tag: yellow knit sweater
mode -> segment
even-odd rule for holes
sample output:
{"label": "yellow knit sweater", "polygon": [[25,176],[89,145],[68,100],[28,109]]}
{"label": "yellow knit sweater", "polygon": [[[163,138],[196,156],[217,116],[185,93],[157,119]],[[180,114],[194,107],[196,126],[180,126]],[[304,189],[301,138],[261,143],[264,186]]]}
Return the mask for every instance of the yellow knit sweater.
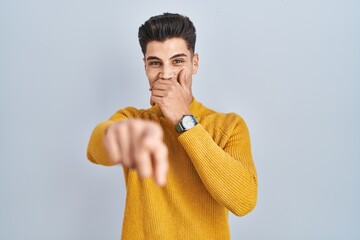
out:
{"label": "yellow knit sweater", "polygon": [[249,134],[246,124],[241,117],[233,113],[227,114],[218,113],[205,107],[194,99],[190,106],[190,111],[198,120],[199,124],[180,135],[176,133],[175,128],[163,115],[159,107],[155,106],[146,110],[140,110],[130,107],[118,111],[107,121],[100,124],[94,129],[89,142],[87,153],[89,160],[95,163],[108,166],[112,165],[108,158],[102,143],[102,138],[105,130],[112,122],[130,118],[138,118],[151,120],[160,124],[164,131],[164,141],[169,151],[169,168],[166,187],[159,188],[151,179],[141,180],[137,175],[135,171],[124,168],[127,195],[122,232],[122,239],[142,240],[161,239],[171,240],[176,239],[230,239],[228,219],[228,209],[237,216],[242,216],[250,212],[255,206],[257,198],[257,179],[255,167],[252,159]]}

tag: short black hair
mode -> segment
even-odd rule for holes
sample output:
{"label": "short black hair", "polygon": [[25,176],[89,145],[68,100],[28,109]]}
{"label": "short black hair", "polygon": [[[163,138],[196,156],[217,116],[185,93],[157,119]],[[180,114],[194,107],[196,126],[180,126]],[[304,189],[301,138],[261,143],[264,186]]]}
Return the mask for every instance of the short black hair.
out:
{"label": "short black hair", "polygon": [[164,14],[151,17],[143,24],[139,28],[138,37],[142,52],[145,56],[147,44],[151,41],[160,41],[162,42],[172,38],[178,37],[184,39],[190,52],[195,53],[196,30],[192,22],[188,17],[175,13],[164,13]]}

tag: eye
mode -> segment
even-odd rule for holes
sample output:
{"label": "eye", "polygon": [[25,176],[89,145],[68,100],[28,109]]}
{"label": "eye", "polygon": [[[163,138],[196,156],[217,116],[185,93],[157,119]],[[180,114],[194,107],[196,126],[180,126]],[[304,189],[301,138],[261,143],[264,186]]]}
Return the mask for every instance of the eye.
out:
{"label": "eye", "polygon": [[177,65],[184,63],[183,62],[185,61],[181,59],[176,59],[172,62]]}
{"label": "eye", "polygon": [[150,64],[148,65],[156,67],[161,65],[161,62],[157,61],[153,61],[148,63]]}

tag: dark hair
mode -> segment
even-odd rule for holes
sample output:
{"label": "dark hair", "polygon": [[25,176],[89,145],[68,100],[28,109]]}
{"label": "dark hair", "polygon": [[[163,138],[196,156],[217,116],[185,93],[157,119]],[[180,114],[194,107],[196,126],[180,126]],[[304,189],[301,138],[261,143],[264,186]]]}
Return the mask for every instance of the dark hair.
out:
{"label": "dark hair", "polygon": [[193,54],[195,50],[196,34],[196,30],[193,24],[189,18],[185,16],[178,14],[169,13],[165,13],[161,15],[154,16],[147,20],[144,24],[139,27],[138,36],[139,41],[143,54],[145,55],[147,44],[151,41],[160,41],[162,42],[171,38],[178,37],[184,39],[187,45],[187,47]]}

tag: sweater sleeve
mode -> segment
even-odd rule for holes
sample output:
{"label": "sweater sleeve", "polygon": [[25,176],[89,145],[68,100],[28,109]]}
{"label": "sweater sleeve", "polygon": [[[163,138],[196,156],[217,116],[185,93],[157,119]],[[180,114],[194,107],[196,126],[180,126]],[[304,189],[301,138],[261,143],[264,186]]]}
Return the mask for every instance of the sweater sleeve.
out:
{"label": "sweater sleeve", "polygon": [[87,153],[87,157],[91,162],[102,165],[109,166],[115,165],[114,163],[110,161],[103,144],[103,137],[107,128],[113,121],[106,121],[97,125],[94,129],[92,133],[88,144]]}
{"label": "sweater sleeve", "polygon": [[[244,121],[240,119],[229,135],[226,143],[223,148],[219,146],[201,124],[199,124],[188,131],[179,136],[179,140],[188,154],[205,186],[216,201],[224,206],[237,216],[243,216],[253,210],[256,204],[257,198],[257,177],[255,167],[252,159],[250,143],[250,139],[247,127]],[[220,128],[214,131],[221,131]]]}
{"label": "sweater sleeve", "polygon": [[110,119],[99,124],[95,127],[90,137],[87,150],[87,158],[93,163],[102,165],[107,166],[111,166],[116,165],[112,162],[111,162],[106,152],[106,150],[103,144],[103,138],[107,128],[109,127],[109,125],[117,121],[120,121],[126,119],[135,117],[137,109],[129,107],[118,111],[110,117]]}

